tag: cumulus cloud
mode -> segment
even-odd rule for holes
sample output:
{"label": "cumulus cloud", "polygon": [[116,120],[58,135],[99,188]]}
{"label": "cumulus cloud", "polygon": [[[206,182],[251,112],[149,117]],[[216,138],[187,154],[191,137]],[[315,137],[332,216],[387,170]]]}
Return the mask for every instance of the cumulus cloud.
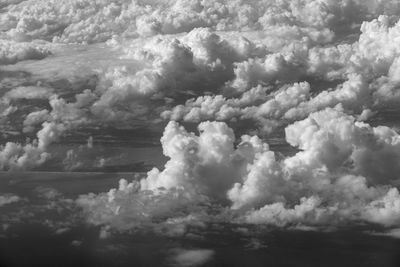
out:
{"label": "cumulus cloud", "polygon": [[367,107],[372,107],[373,103],[371,95],[371,91],[362,76],[358,75],[352,75],[343,84],[339,84],[336,88],[329,90],[323,91],[317,94],[312,94],[312,89],[309,83],[305,82],[282,86],[278,89],[272,91],[270,87],[263,87],[259,86],[245,92],[238,98],[228,98],[221,95],[200,97],[186,101],[185,105],[179,105],[170,110],[164,111],[161,115],[162,117],[177,120],[182,120],[192,122],[198,122],[212,119],[228,121],[234,119],[251,119],[259,123],[266,132],[270,132],[274,130],[279,126],[283,126],[300,119],[307,117],[310,113],[330,107],[334,107],[339,104],[351,113],[361,114]]}
{"label": "cumulus cloud", "polygon": [[[282,226],[302,224],[325,226],[365,222],[397,227],[400,220],[398,183],[400,144],[396,118],[385,118],[385,112],[399,104],[400,44],[400,4],[396,1],[327,0],[269,1],[212,0],[140,1],[72,0],[68,1],[10,0],[0,5],[0,63],[5,76],[28,70],[29,79],[14,83],[6,79],[7,90],[0,101],[0,121],[4,128],[35,135],[36,139],[25,144],[9,141],[0,148],[0,167],[5,170],[30,169],[37,167],[50,158],[49,149],[64,133],[78,131],[87,126],[132,128],[138,125],[166,123],[161,142],[164,155],[170,159],[163,168],[155,168],[134,181],[121,180],[119,187],[106,193],[83,195],[75,202],[83,208],[89,222],[119,229],[132,229],[144,227],[163,228],[170,234],[184,234],[188,225],[197,225],[211,221],[277,225]],[[75,88],[59,85],[64,81],[70,81],[81,68],[86,68],[81,75],[96,74],[96,83]],[[183,251],[176,257],[182,266],[197,265],[192,260],[212,257],[211,251]],[[276,151],[254,133],[259,133],[268,138],[278,137],[295,151],[289,155]],[[67,149],[64,166],[68,169],[78,168],[75,150]],[[99,51],[109,53],[107,60],[83,64],[86,57],[99,56]],[[67,71],[56,71],[58,78],[50,79],[52,67],[63,62]],[[196,125],[198,134],[186,130],[180,123]],[[240,130],[249,134],[237,138],[234,131],[240,127],[248,127]],[[88,148],[93,148],[93,138],[87,141]],[[24,60],[38,60],[36,65]]]}
{"label": "cumulus cloud", "polygon": [[24,60],[35,60],[42,59],[51,54],[50,46],[44,42],[23,42],[23,43],[1,39],[0,40],[0,65],[7,64],[12,64]]}
{"label": "cumulus cloud", "polygon": [[[312,112],[341,103],[352,112],[362,113],[363,108],[377,109],[389,101],[394,102],[396,84],[392,78],[395,72],[396,45],[389,45],[395,42],[397,25],[393,25],[396,20],[393,11],[398,9],[398,5],[387,1],[376,3],[357,1],[298,1],[289,5],[278,1],[257,1],[247,4],[237,1],[221,1],[217,4],[211,1],[188,3],[181,1],[174,3],[165,1],[144,5],[141,1],[131,3],[98,1],[93,9],[82,9],[78,7],[90,5],[86,0],[75,0],[68,4],[51,1],[45,4],[32,0],[9,6],[2,16],[5,21],[9,36],[19,36],[23,39],[51,39],[55,42],[101,42],[109,39],[108,44],[118,50],[124,50],[121,64],[99,71],[100,82],[95,91],[96,98],[90,111],[97,118],[108,121],[157,120],[161,113],[162,118],[197,122],[207,120],[255,119],[267,133],[288,121],[304,118]],[[311,79],[339,80],[344,83],[331,90],[315,96],[312,92],[320,89],[309,81],[310,93],[305,92],[298,100],[295,90],[287,90],[288,106],[272,115],[270,98],[275,98],[275,91],[266,97],[259,89],[259,98],[253,103],[240,103],[259,87],[274,87],[273,91]],[[358,40],[340,42],[343,35],[356,34],[361,23],[361,31]],[[369,22],[362,21],[382,13],[387,14]],[[355,84],[357,79],[361,80],[361,85]],[[378,79],[370,86],[371,79]],[[342,25],[357,25],[347,28]],[[63,20],[53,20],[60,16]]]}
{"label": "cumulus cloud", "polygon": [[47,110],[42,110],[38,111],[35,111],[28,114],[25,119],[23,123],[24,128],[23,129],[23,133],[32,132],[35,130],[35,126],[40,124],[46,121],[50,118],[49,111]]}
{"label": "cumulus cloud", "polygon": [[[399,217],[396,207],[399,197],[397,189],[389,184],[398,177],[399,135],[388,127],[380,126],[374,128],[363,122],[359,122],[339,109],[327,109],[311,114],[307,119],[294,123],[286,128],[286,138],[288,143],[302,150],[292,156],[280,159],[256,136],[242,136],[239,145],[234,145],[235,138],[231,129],[221,122],[206,122],[199,125],[199,136],[187,132],[175,122],[169,122],[161,139],[165,155],[170,157],[163,171],[153,169],[139,182],[127,183],[124,179],[120,183],[120,188],[111,190],[108,194],[82,196],[78,201],[89,214],[89,220],[99,223],[120,223],[127,215],[131,224],[140,223],[146,213],[146,220],[163,216],[173,218],[178,210],[187,216],[188,208],[195,212],[202,205],[218,200],[231,208],[235,220],[251,223],[264,223],[284,226],[289,224],[330,225],[362,220],[385,225],[396,225]],[[219,216],[226,217],[226,209],[221,210]],[[211,217],[201,217],[207,221]]]}
{"label": "cumulus cloud", "polygon": [[31,142],[24,145],[19,143],[12,142],[8,142],[0,147],[0,166],[2,170],[10,170],[31,169],[44,163],[51,156],[47,151],[50,144],[58,140],[64,131],[64,125],[53,123],[45,122],[42,124],[42,128],[37,134],[37,139]]}
{"label": "cumulus cloud", "polygon": [[13,88],[9,92],[8,90],[4,96],[4,98],[11,100],[22,99],[48,99],[51,95],[52,97],[54,89],[50,88],[43,87],[37,86],[21,86]]}
{"label": "cumulus cloud", "polygon": [[236,149],[234,146],[235,139],[233,131],[224,123],[213,122],[205,122],[200,124],[198,128],[200,132],[199,137],[187,132],[176,123],[170,122],[167,126],[161,141],[162,142],[164,154],[170,158],[161,172],[157,169],[150,171],[146,179],[141,180],[141,188],[153,190],[162,187],[167,189],[182,186],[187,192],[199,193],[219,198],[224,197],[224,194],[233,182],[238,179],[245,168],[246,163],[252,161],[255,153],[261,150],[265,150],[269,147],[262,143],[257,137],[243,136],[242,141]]}
{"label": "cumulus cloud", "polygon": [[[134,41],[130,44],[122,43],[117,46],[124,46],[125,54],[124,59],[129,60],[130,64],[111,68],[105,71],[96,92],[101,95],[99,100],[93,105],[92,113],[111,119],[124,118],[142,118],[150,113],[156,116],[165,109],[160,104],[171,105],[184,99],[191,95],[202,95],[205,91],[216,92],[223,89],[228,81],[234,77],[234,62],[244,60],[250,57],[255,57],[266,53],[265,47],[256,44],[243,37],[221,36],[204,28],[198,28],[182,36],[160,36],[148,39],[144,44],[138,41]],[[124,109],[119,108],[122,105]]]}
{"label": "cumulus cloud", "polygon": [[184,105],[178,105],[170,110],[162,111],[161,116],[165,119],[169,119],[177,121],[181,120],[189,122],[199,122],[209,120],[217,120],[228,121],[240,117],[252,117],[247,115],[257,108],[252,106],[267,100],[267,92],[271,88],[258,86],[245,92],[238,98],[228,98],[221,95],[210,96],[208,95],[199,97],[195,99],[190,99],[186,101]]}
{"label": "cumulus cloud", "polygon": [[[399,97],[397,91],[398,83],[396,79],[398,60],[398,53],[396,43],[398,32],[398,23],[394,24],[388,16],[382,16],[369,22],[363,22],[361,26],[361,33],[358,40],[351,44],[343,43],[333,46],[296,46],[274,53],[258,54],[256,57],[241,61],[235,61],[233,65],[234,77],[227,81],[224,88],[214,95],[199,96],[163,112],[162,117],[171,119],[195,122],[212,119],[221,120],[230,120],[238,117],[251,118],[264,124],[264,129],[271,132],[276,126],[307,117],[310,113],[340,104],[351,113],[361,114],[364,110],[376,111],[398,102]],[[266,96],[260,95],[260,99],[243,107],[236,98],[232,98],[231,94],[241,94],[245,95],[258,86],[268,87],[272,86],[275,90],[265,90]],[[338,85],[334,88],[327,90],[319,90],[320,84],[309,83],[307,91],[300,89],[294,81],[310,80],[309,76],[319,79],[337,81]],[[291,85],[293,89],[284,89]],[[265,45],[265,41],[260,42]]]}
{"label": "cumulus cloud", "polygon": [[[181,0],[176,2],[164,1],[149,2],[135,1],[127,3],[123,1],[115,1],[111,3],[107,1],[97,0],[94,6],[91,1],[83,0],[74,0],[67,3],[62,3],[53,0],[45,2],[30,0],[18,4],[17,0],[13,6],[8,2],[7,11],[0,17],[8,34],[14,38],[23,40],[40,38],[64,42],[100,42],[108,39],[115,35],[134,37],[140,37],[159,34],[174,34],[189,31],[194,28],[201,27],[208,27],[214,30],[265,30],[287,24],[299,31],[307,32],[308,37],[317,41],[324,40],[324,35],[333,36],[328,29],[342,22],[353,23],[372,14],[382,13],[393,14],[400,8],[392,2],[382,1],[378,4],[361,1],[297,1],[289,4],[278,1],[254,1],[250,3],[244,3],[240,1],[194,1]],[[93,8],[83,8],[91,5]]]}

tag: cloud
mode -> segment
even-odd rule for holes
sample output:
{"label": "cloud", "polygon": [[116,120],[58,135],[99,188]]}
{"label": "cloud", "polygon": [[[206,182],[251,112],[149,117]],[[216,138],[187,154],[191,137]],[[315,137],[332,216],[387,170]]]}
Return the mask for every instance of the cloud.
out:
{"label": "cloud", "polygon": [[198,266],[202,265],[211,260],[215,252],[213,250],[205,249],[194,249],[190,250],[184,249],[177,249],[172,252],[175,254],[171,259],[172,265],[174,266],[187,267],[194,266]]}
{"label": "cloud", "polygon": [[64,125],[55,123],[43,122],[41,130],[37,132],[37,139],[31,142],[24,145],[19,143],[8,142],[4,145],[0,147],[0,166],[2,170],[20,170],[31,169],[42,164],[49,159],[50,155],[47,151],[50,144],[58,140],[64,131]]}
{"label": "cloud", "polygon": [[[279,125],[307,117],[310,113],[340,104],[349,112],[361,114],[366,108],[372,111],[383,109],[389,104],[393,107],[399,98],[397,91],[398,83],[396,79],[398,60],[398,52],[395,45],[397,33],[398,23],[393,25],[388,16],[381,16],[369,22],[363,22],[361,26],[361,33],[358,40],[351,44],[344,43],[334,46],[296,46],[289,49],[281,49],[280,52],[261,54],[254,58],[233,62],[234,77],[225,84],[226,88],[214,95],[206,95],[191,99],[162,113],[162,117],[177,120],[196,122],[213,119],[229,121],[233,118],[251,118],[264,124],[263,128],[267,131],[272,131]],[[320,90],[313,83],[309,84],[309,90],[296,95],[296,81],[310,78],[306,76],[322,79],[339,81],[336,87],[329,90]],[[240,95],[254,90],[258,86],[268,87],[272,86],[275,90],[263,89],[267,96],[260,94],[260,99],[244,106],[239,104]],[[231,98],[232,93],[239,94],[239,99]],[[285,90],[290,85],[295,88]],[[274,101],[270,98],[280,98]]]}
{"label": "cloud", "polygon": [[19,196],[11,194],[2,194],[4,195],[0,195],[0,207],[1,207],[5,205],[17,202],[21,200],[21,198]]}
{"label": "cloud", "polygon": [[51,46],[43,42],[25,42],[23,43],[1,39],[0,40],[0,65],[9,64],[13,64],[19,61],[26,60],[35,60],[42,59],[46,57],[51,54],[50,49]]}
{"label": "cloud", "polygon": [[48,99],[51,95],[52,97],[54,89],[50,88],[43,87],[37,86],[21,86],[13,88],[9,92],[8,90],[4,96],[4,98],[11,100],[22,99]]}
{"label": "cloud", "polygon": [[[255,1],[251,3],[243,3],[239,1],[190,1],[182,0],[172,3],[168,1],[147,2],[135,1],[128,3],[117,1],[111,3],[104,1],[96,1],[96,5],[89,5],[93,2],[85,0],[74,0],[67,4],[58,2],[53,0],[46,3],[34,0],[29,0],[16,5],[7,5],[7,12],[0,17],[5,22],[5,28],[13,38],[26,40],[40,38],[64,42],[102,42],[116,35],[139,37],[160,34],[174,34],[189,31],[194,28],[203,27],[209,27],[215,30],[264,30],[276,24],[288,23],[294,25],[304,25],[304,29],[311,28],[322,29],[327,28],[342,17],[348,9],[360,10],[362,3],[353,6],[343,4],[344,1],[319,3],[312,1],[301,1],[287,5],[278,1]],[[81,8],[91,6],[93,8]]]}
{"label": "cloud", "polygon": [[[397,107],[400,99],[399,3],[395,1],[328,0],[270,1],[209,0],[197,1],[136,1],[73,0],[69,1],[9,0],[1,5],[0,63],[2,83],[6,88],[0,102],[0,121],[4,132],[36,136],[35,140],[25,142],[5,139],[0,151],[0,167],[4,170],[24,170],[37,168],[51,158],[50,147],[66,133],[77,134],[88,126],[107,131],[113,127],[133,130],[138,126],[156,128],[160,125],[166,125],[161,141],[164,155],[169,159],[163,168],[155,168],[132,182],[122,179],[118,187],[104,193],[81,195],[76,202],[83,210],[89,223],[103,226],[105,235],[116,229],[150,229],[170,235],[184,235],[191,226],[202,227],[204,222],[216,221],[285,226],[321,226],[364,223],[376,223],[386,227],[397,226],[400,218],[398,184],[400,144],[396,118],[385,117],[389,109]],[[68,170],[77,169],[81,162],[73,148],[67,147],[64,164]],[[284,153],[266,143],[273,138],[281,140],[280,145],[290,147],[293,153]],[[180,262],[202,257],[203,252],[183,251]],[[198,127],[193,133],[181,126]],[[235,131],[248,134],[235,137]],[[88,139],[88,148],[92,147],[93,139]],[[25,70],[27,76],[19,76]]]}
{"label": "cloud", "polygon": [[28,114],[25,119],[23,123],[24,129],[23,127],[23,132],[25,133],[34,131],[36,126],[46,121],[50,118],[49,111],[47,110],[41,110],[39,111],[35,111]]}
{"label": "cloud", "polygon": [[[282,158],[276,156],[274,152],[256,136],[243,135],[238,145],[234,145],[235,138],[233,132],[224,122],[204,122],[199,125],[200,136],[189,133],[175,122],[169,122],[161,140],[163,146],[164,154],[170,158],[163,170],[153,169],[139,182],[129,182],[121,180],[119,189],[113,189],[107,194],[82,196],[77,202],[87,211],[90,222],[115,224],[117,228],[131,227],[156,218],[195,215],[203,205],[209,205],[217,201],[226,205],[217,215],[197,217],[207,221],[215,216],[221,220],[226,219],[226,209],[230,207],[232,214],[227,217],[240,222],[270,224],[281,226],[296,224],[315,225],[338,225],[345,222],[365,221],[387,225],[395,225],[400,218],[396,208],[399,197],[397,189],[390,184],[398,172],[399,135],[389,128],[384,126],[374,127],[356,120],[339,109],[329,108],[312,114],[306,119],[294,123],[286,128],[286,138],[288,143],[300,149],[295,155]],[[370,168],[375,165],[375,172]]]}
{"label": "cloud", "polygon": [[233,181],[238,180],[247,163],[253,160],[254,155],[256,151],[267,149],[268,145],[263,145],[257,137],[244,136],[239,146],[235,149],[234,144],[235,138],[233,132],[225,123],[215,122],[207,122],[201,123],[198,127],[200,133],[199,137],[187,132],[176,123],[170,122],[165,129],[164,134],[161,140],[163,147],[164,154],[170,158],[161,172],[157,169],[150,171],[146,179],[141,180],[141,188],[152,190],[161,187],[168,189],[175,187],[183,187],[186,191],[195,194],[199,193],[219,198],[224,198],[224,194],[231,185]]}
{"label": "cloud", "polygon": [[[397,57],[396,47],[391,45],[396,39],[395,18],[391,12],[398,7],[394,3],[384,2],[377,4],[361,2],[302,1],[286,5],[278,1],[257,1],[247,4],[236,1],[231,2],[221,1],[218,5],[209,1],[189,3],[180,0],[175,4],[168,2],[152,3],[146,6],[139,2],[126,3],[98,1],[93,9],[83,10],[77,8],[90,4],[84,0],[73,0],[70,5],[51,1],[45,5],[32,0],[8,8],[2,16],[7,22],[8,35],[24,36],[29,39],[51,39],[55,42],[102,42],[108,40],[107,44],[114,49],[122,52],[121,62],[98,70],[100,81],[93,93],[93,105],[90,109],[90,114],[108,124],[137,120],[142,122],[158,120],[161,113],[162,118],[188,121],[253,119],[266,132],[272,132],[278,127],[297,119],[302,119],[312,112],[341,103],[351,112],[362,113],[363,109],[369,108],[373,111],[388,102],[395,102],[396,91],[393,79],[396,67],[393,60]],[[302,82],[308,82],[310,89],[298,98],[293,90],[287,90],[290,106],[289,110],[277,108],[276,114],[289,112],[280,116],[270,114],[272,102],[268,101],[286,87],[293,86]],[[315,96],[314,92],[320,89],[309,80],[314,79],[340,80],[338,87]],[[342,40],[341,35],[354,34],[361,23],[361,33],[357,41]],[[249,96],[260,86],[264,88],[257,91],[260,98],[251,103],[240,100]],[[383,12],[387,14],[369,22],[362,21]],[[59,25],[59,21],[50,19],[53,15],[63,17],[63,25]],[[357,25],[343,30],[343,23]],[[6,41],[27,44],[38,42],[26,42]],[[27,8],[34,6],[35,14]],[[377,79],[369,89],[371,80]],[[268,109],[258,111],[258,107]]]}
{"label": "cloud", "polygon": [[[324,166],[331,170],[335,170],[344,164],[351,164],[352,170],[359,174],[364,175],[376,183],[379,181],[388,182],[384,179],[396,179],[396,174],[398,166],[396,159],[398,157],[399,145],[399,135],[389,127],[379,126],[374,128],[363,122],[355,122],[353,118],[333,109],[327,109],[323,111],[311,114],[307,119],[294,123],[286,128],[286,139],[291,145],[296,146],[303,150],[293,157],[286,160],[288,166],[294,164],[293,168],[307,168],[307,166]],[[371,164],[374,165],[375,171],[370,168]]]}

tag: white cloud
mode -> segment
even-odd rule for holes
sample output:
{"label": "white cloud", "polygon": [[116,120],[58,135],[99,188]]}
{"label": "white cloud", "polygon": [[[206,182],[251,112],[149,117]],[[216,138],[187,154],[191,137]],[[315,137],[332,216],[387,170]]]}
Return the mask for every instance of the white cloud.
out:
{"label": "white cloud", "polygon": [[[130,229],[135,227],[164,228],[171,235],[184,234],[189,225],[213,219],[219,220],[284,226],[293,224],[320,225],[367,222],[396,227],[400,223],[398,181],[400,150],[400,137],[395,127],[376,126],[383,111],[397,107],[400,100],[399,88],[400,60],[400,4],[396,1],[327,0],[271,1],[210,0],[144,1],[71,0],[67,1],[9,0],[0,6],[0,64],[6,90],[0,101],[0,121],[5,129],[21,130],[25,133],[36,133],[36,140],[22,144],[6,140],[0,151],[0,167],[5,170],[32,169],[42,164],[51,157],[48,149],[67,131],[73,132],[88,126],[98,127],[144,125],[170,120],[161,139],[164,155],[170,159],[163,168],[154,168],[139,181],[131,182],[121,180],[119,187],[106,193],[83,195],[76,202],[83,207],[89,222],[96,224],[107,224],[105,235],[114,229]],[[252,129],[268,138],[274,138],[285,129],[285,141],[299,152],[290,155],[276,153],[258,136],[245,135],[236,140],[235,132],[222,120],[238,127],[250,122]],[[96,74],[96,84],[88,83],[81,86],[61,86],[56,82],[75,81],[77,76],[85,78]],[[176,258],[188,266],[186,261],[211,255],[200,251],[184,251]],[[65,164],[72,169],[77,166],[74,150],[68,148]],[[198,124],[198,135],[186,131],[177,121]],[[48,100],[48,106],[34,106],[37,100]],[[19,71],[30,77],[19,78]],[[88,139],[88,147],[92,147],[93,139]],[[366,124],[372,118],[374,126]],[[381,124],[398,122],[385,121]]]}
{"label": "white cloud", "polygon": [[50,46],[44,42],[25,42],[21,43],[2,39],[0,39],[0,65],[7,64],[11,64],[15,63],[19,61],[26,60],[42,59],[51,54],[50,50]]}
{"label": "white cloud", "polygon": [[[221,122],[206,122],[199,125],[200,136],[187,132],[175,122],[169,122],[161,139],[165,155],[170,157],[163,171],[153,169],[139,182],[128,183],[122,179],[119,189],[113,189],[107,194],[82,196],[78,202],[89,214],[88,220],[99,223],[110,223],[118,228],[131,227],[149,220],[162,217],[174,218],[179,210],[185,214],[197,214],[201,205],[218,200],[222,202],[231,201],[231,207],[235,220],[251,223],[273,224],[282,226],[292,224],[329,225],[360,220],[388,225],[396,224],[400,217],[397,211],[398,190],[390,185],[391,179],[395,179],[399,167],[398,160],[389,160],[399,156],[399,135],[387,127],[371,127],[336,109],[327,109],[312,114],[305,120],[296,122],[286,128],[286,136],[288,143],[303,150],[292,156],[280,159],[256,136],[243,136],[237,146],[233,145],[235,138],[231,129]],[[213,216],[224,218],[224,212]],[[370,166],[383,166],[373,171]],[[129,217],[128,224],[122,223]],[[206,221],[211,218],[201,216]]]}
{"label": "white cloud", "polygon": [[17,202],[21,200],[21,198],[19,196],[11,194],[2,194],[4,195],[0,195],[0,207],[1,207],[5,205]]}
{"label": "white cloud", "polygon": [[50,144],[58,140],[63,133],[65,128],[63,124],[58,124],[54,123],[44,122],[41,130],[37,132],[37,139],[31,142],[24,145],[17,143],[12,142],[8,142],[4,145],[0,147],[0,169],[5,170],[20,170],[31,169],[44,163],[51,156],[47,151]]}
{"label": "white cloud", "polygon": [[211,260],[215,252],[213,250],[205,249],[190,249],[192,250],[184,249],[177,249],[173,251],[171,251],[175,254],[171,259],[172,263],[174,266],[185,267],[191,267],[198,266],[202,265]]}
{"label": "white cloud", "polygon": [[23,123],[24,129],[23,127],[23,131],[24,133],[29,132],[33,132],[38,124],[40,124],[46,121],[50,118],[48,110],[42,110],[38,111],[35,111],[28,114],[25,119]]}
{"label": "white cloud", "polygon": [[12,100],[19,99],[47,99],[52,95],[54,90],[51,88],[42,87],[38,86],[21,86],[13,88],[4,95],[4,98]]}

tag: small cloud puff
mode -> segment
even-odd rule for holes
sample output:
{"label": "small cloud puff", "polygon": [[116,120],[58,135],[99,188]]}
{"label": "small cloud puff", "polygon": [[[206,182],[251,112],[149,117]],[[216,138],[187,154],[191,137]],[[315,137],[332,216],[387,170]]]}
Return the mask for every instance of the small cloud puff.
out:
{"label": "small cloud puff", "polygon": [[11,194],[2,194],[4,195],[0,195],[0,207],[1,207],[5,205],[21,201],[21,198],[19,196]]}
{"label": "small cloud puff", "polygon": [[172,251],[171,252],[176,255],[171,257],[170,261],[172,266],[181,267],[191,267],[200,266],[211,260],[215,253],[213,250],[207,249],[190,249],[192,250],[184,249],[176,249]]}

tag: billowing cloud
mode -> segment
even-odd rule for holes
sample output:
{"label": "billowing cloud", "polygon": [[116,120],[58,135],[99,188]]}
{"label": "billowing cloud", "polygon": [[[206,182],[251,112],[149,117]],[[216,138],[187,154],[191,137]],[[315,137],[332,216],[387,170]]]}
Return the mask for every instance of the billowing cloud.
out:
{"label": "billowing cloud", "polygon": [[[399,124],[396,112],[400,99],[399,89],[400,83],[400,5],[398,1],[324,0],[271,1],[211,0],[145,1],[67,0],[8,0],[0,5],[0,77],[1,81],[0,118],[3,144],[0,149],[0,169],[5,170],[24,170],[37,168],[59,153],[64,166],[68,170],[79,169],[82,162],[77,153],[84,149],[93,150],[93,138],[82,134],[92,127],[96,132],[96,146],[114,133],[125,130],[131,134],[139,128],[157,131],[166,125],[161,140],[163,154],[169,159],[163,167],[158,166],[132,181],[121,179],[119,187],[104,193],[82,195],[76,200],[90,223],[105,226],[101,236],[106,237],[111,229],[150,229],[172,235],[183,235],[190,227],[203,227],[208,222],[224,222],[279,225],[333,226],[344,224],[373,223],[396,228],[400,222],[398,182],[400,151]],[[195,265],[212,256],[212,251],[195,250],[176,253],[176,264],[184,266]],[[78,149],[69,145],[53,154],[50,147],[67,134],[88,144]],[[105,166],[107,155],[101,155],[93,161]],[[271,140],[279,140],[279,145],[269,144]],[[279,146],[288,148],[289,152],[281,150]]]}
{"label": "billowing cloud", "polygon": [[[333,36],[329,29],[342,22],[349,23],[358,22],[368,16],[383,13],[391,15],[400,7],[392,1],[380,1],[379,4],[369,1],[324,1],[318,2],[310,0],[297,1],[289,4],[279,1],[268,1],[260,0],[249,3],[244,3],[240,1],[189,1],[183,0],[172,2],[167,0],[146,2],[140,1],[134,1],[127,3],[123,1],[115,1],[111,3],[107,1],[97,0],[94,6],[91,1],[83,0],[73,0],[66,3],[61,3],[53,0],[45,2],[34,0],[21,2],[17,1],[8,2],[6,6],[7,12],[0,17],[8,34],[14,38],[26,40],[40,38],[64,42],[100,42],[108,39],[115,35],[134,38],[159,34],[174,34],[189,31],[194,28],[203,27],[208,27],[214,30],[269,30],[274,27],[278,28],[285,24],[292,28],[293,35],[300,31],[306,32],[307,36],[316,41],[324,40],[324,35]],[[89,6],[93,8],[83,8]]]}
{"label": "billowing cloud", "polygon": [[[328,109],[311,114],[307,119],[294,123],[286,128],[286,138],[288,143],[302,150],[292,156],[280,159],[256,136],[242,136],[241,141],[237,146],[233,145],[235,139],[231,129],[221,122],[206,122],[199,125],[200,136],[187,132],[175,122],[169,122],[161,139],[165,155],[170,157],[163,171],[153,169],[139,182],[128,183],[122,179],[119,189],[113,189],[107,194],[82,196],[78,202],[89,213],[90,221],[120,223],[128,216],[131,224],[140,223],[144,219],[164,217],[173,218],[178,210],[185,214],[189,208],[195,213],[199,206],[218,200],[222,203],[229,203],[236,220],[251,223],[264,223],[277,225],[300,224],[329,225],[361,220],[388,225],[396,225],[400,218],[396,208],[400,199],[397,189],[390,184],[393,179],[397,179],[399,150],[399,135],[388,127],[372,127],[345,114],[339,109]],[[217,216],[225,216],[226,208]],[[202,217],[209,221],[210,217]]]}
{"label": "billowing cloud", "polygon": [[33,60],[42,59],[51,54],[50,45],[45,42],[18,42],[0,39],[0,65],[7,64],[12,64],[24,60]]}
{"label": "billowing cloud", "polygon": [[51,96],[53,95],[53,89],[51,88],[42,87],[38,86],[29,86],[25,87],[23,86],[19,86],[21,87],[16,87],[6,93],[4,96],[5,99],[13,100],[20,99],[47,99]]}
{"label": "billowing cloud", "polygon": [[42,124],[42,128],[37,134],[37,139],[31,142],[24,145],[19,143],[12,142],[8,142],[4,145],[0,147],[0,165],[1,169],[6,170],[31,169],[44,163],[50,156],[50,155],[47,151],[48,146],[55,141],[59,139],[64,130],[64,124],[58,124],[45,122]]}

